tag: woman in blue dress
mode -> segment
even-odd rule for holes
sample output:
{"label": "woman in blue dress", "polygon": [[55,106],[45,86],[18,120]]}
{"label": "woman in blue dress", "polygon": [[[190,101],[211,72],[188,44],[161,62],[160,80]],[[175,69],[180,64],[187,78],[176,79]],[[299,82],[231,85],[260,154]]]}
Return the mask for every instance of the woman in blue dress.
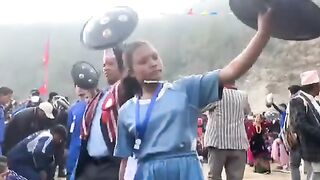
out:
{"label": "woman in blue dress", "polygon": [[[197,123],[197,119],[200,113],[200,109],[212,102],[217,101],[221,98],[223,84],[227,82],[231,82],[237,79],[251,68],[257,59],[266,45],[270,37],[270,23],[271,11],[269,10],[264,14],[259,16],[258,31],[245,50],[223,69],[209,72],[204,75],[195,75],[181,79],[171,84],[162,82],[162,61],[157,52],[149,43],[139,41],[128,44],[124,55],[125,63],[128,69],[128,76],[135,79],[140,86],[140,90],[135,97],[127,101],[119,110],[118,129],[118,136],[114,155],[123,158],[123,164],[125,165],[127,158],[133,155],[138,159],[138,165],[135,177],[135,180],[200,180],[204,179],[201,166],[196,153]],[[121,166],[120,171],[125,171],[125,166]]]}

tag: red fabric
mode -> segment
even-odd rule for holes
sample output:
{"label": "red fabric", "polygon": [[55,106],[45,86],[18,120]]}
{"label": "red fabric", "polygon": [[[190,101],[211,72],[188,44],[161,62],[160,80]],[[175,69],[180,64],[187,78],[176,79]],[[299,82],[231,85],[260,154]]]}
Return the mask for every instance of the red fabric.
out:
{"label": "red fabric", "polygon": [[198,118],[198,137],[202,137],[203,131],[203,122],[202,118]]}
{"label": "red fabric", "polygon": [[44,95],[48,93],[47,83],[46,82],[38,89],[40,93],[40,95]]}
{"label": "red fabric", "polygon": [[49,48],[50,42],[48,38],[45,48],[45,51],[43,59],[44,65],[48,65],[49,63]]}
{"label": "red fabric", "polygon": [[46,95],[48,92],[48,73],[49,65],[48,67],[49,63],[49,46],[50,42],[48,38],[46,45],[45,44],[44,58],[43,56],[44,67],[44,84],[38,89],[41,95]]}
{"label": "red fabric", "polygon": [[82,125],[81,135],[82,139],[86,139],[85,140],[88,138],[90,131],[91,124],[93,120],[95,112],[96,112],[97,104],[98,106],[99,101],[103,94],[102,92],[99,92],[90,102],[87,107],[87,108]]}
{"label": "red fabric", "polygon": [[[245,126],[248,139],[250,141],[253,136],[257,133],[254,123],[253,122],[255,121],[249,120],[245,120]],[[261,124],[262,132],[264,132],[268,131],[268,128],[272,123],[266,120],[264,120]]]}
{"label": "red fabric", "polygon": [[102,106],[102,119],[103,123],[107,125],[107,127],[109,138],[111,142],[115,142],[116,138],[117,130],[117,126],[118,110],[119,106],[118,104],[117,97],[119,82],[112,87]]}
{"label": "red fabric", "polygon": [[[103,104],[102,105],[102,114],[101,118],[102,122],[107,128],[108,135],[111,143],[116,141],[117,129],[117,125],[118,111],[119,107],[117,99],[118,95],[118,89],[119,83],[118,83],[114,85],[113,85],[109,91],[107,92],[108,94],[104,100]],[[98,104],[100,99],[102,98],[103,94],[104,93],[100,92],[92,99],[87,108],[84,121],[83,122],[81,134],[82,139],[87,139],[90,133],[90,129],[96,110]]]}

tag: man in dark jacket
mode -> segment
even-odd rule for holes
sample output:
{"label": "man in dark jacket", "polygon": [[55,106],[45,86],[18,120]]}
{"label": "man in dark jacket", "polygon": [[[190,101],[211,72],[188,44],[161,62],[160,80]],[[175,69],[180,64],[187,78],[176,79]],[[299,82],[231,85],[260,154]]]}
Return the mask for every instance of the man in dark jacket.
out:
{"label": "man in dark jacket", "polygon": [[302,90],[298,92],[296,96],[291,99],[289,106],[290,120],[290,124],[292,125],[293,129],[297,136],[299,141],[299,145],[302,156],[303,159],[311,164],[312,175],[311,176],[311,180],[320,180],[320,116],[320,107],[315,98],[315,97],[319,95],[319,84],[320,80],[317,71],[308,71],[300,74],[301,80]]}
{"label": "man in dark jacket", "polygon": [[54,120],[53,122],[54,117],[52,113],[53,109],[53,107],[50,103],[46,102],[44,102],[39,105],[39,107],[32,107],[22,110],[13,116],[13,119],[7,125],[5,133],[4,146],[4,154],[6,153],[14,146],[19,142],[28,136],[40,130],[47,129],[48,129],[54,125]]}
{"label": "man in dark jacket", "polygon": [[60,144],[64,143],[67,137],[67,133],[65,128],[61,124],[53,127],[49,130],[40,131],[29,136],[17,144],[12,149],[8,154],[8,165],[9,169],[14,171],[20,175],[30,180],[54,180],[54,153],[56,149]]}

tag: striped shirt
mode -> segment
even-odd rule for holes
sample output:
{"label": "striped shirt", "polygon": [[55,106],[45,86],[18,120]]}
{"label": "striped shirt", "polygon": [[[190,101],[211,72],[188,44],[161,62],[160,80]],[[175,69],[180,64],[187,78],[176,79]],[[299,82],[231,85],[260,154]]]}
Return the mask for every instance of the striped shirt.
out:
{"label": "striped shirt", "polygon": [[239,90],[230,89],[224,88],[223,93],[222,100],[215,102],[211,104],[205,108],[209,114],[208,118],[208,122],[204,138],[204,143],[206,147],[212,147],[220,149],[227,149],[244,150],[248,149],[249,144],[246,133],[244,124],[245,114],[248,114],[250,111],[247,94]]}

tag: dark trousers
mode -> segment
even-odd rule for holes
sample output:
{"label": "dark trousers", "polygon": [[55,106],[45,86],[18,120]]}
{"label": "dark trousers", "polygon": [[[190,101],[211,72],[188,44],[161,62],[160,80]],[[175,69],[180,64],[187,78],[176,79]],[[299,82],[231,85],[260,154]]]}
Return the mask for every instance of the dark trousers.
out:
{"label": "dark trousers", "polygon": [[66,160],[65,155],[65,150],[64,146],[60,146],[56,149],[55,154],[54,152],[56,166],[59,166],[59,170],[61,169],[62,171],[65,167]]}
{"label": "dark trousers", "polygon": [[227,150],[212,148],[210,146],[208,153],[208,158],[209,170],[208,179],[211,180],[222,180],[221,176],[223,168],[224,167],[225,167],[226,177],[227,175],[227,180],[242,180],[244,175],[246,160],[246,151],[244,150]]}
{"label": "dark trousers", "polygon": [[[301,164],[302,154],[300,147],[299,147],[295,149],[290,151],[290,159],[291,175],[291,179],[294,180],[301,180],[300,170],[299,169]],[[304,161],[305,163],[305,169],[307,173],[307,179],[309,180],[311,176],[311,164],[308,162]]]}
{"label": "dark trousers", "polygon": [[119,167],[119,162],[108,158],[104,158],[100,160],[96,160],[92,158],[91,158],[84,164],[83,171],[79,173],[79,176],[75,179],[78,180],[118,180],[119,176],[119,171],[120,165]]}

